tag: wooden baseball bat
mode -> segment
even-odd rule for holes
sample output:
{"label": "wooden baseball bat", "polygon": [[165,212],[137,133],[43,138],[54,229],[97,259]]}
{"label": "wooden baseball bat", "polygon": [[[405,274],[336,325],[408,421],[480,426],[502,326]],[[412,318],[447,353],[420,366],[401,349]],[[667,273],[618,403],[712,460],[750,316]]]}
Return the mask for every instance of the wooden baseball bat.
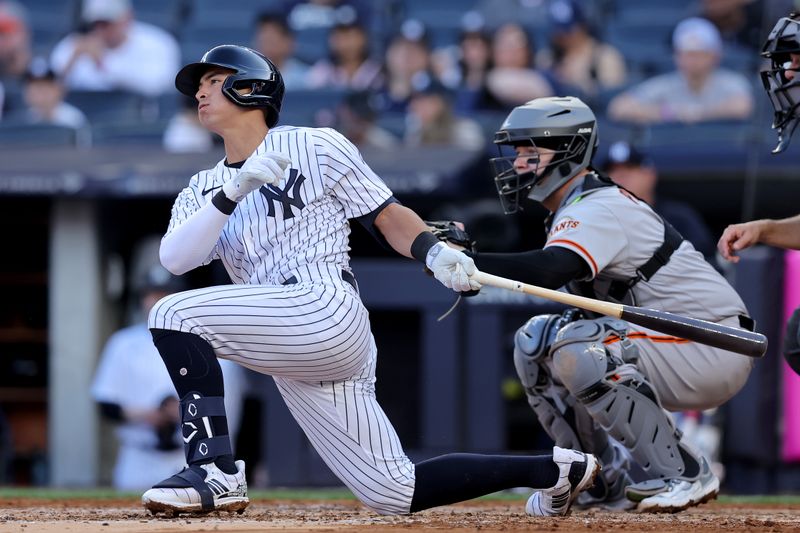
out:
{"label": "wooden baseball bat", "polygon": [[621,319],[634,324],[667,334],[755,358],[760,358],[765,354],[767,347],[767,339],[763,334],[658,310],[603,301],[540,287],[478,271],[470,277],[482,284],[529,294],[601,314]]}

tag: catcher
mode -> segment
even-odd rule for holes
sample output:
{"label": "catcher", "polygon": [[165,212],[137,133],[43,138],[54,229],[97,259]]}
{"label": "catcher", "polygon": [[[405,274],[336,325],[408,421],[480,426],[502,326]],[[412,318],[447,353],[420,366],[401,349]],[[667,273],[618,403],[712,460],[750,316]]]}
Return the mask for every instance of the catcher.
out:
{"label": "catcher", "polygon": [[[715,498],[720,484],[706,460],[683,443],[667,410],[702,410],[722,405],[744,385],[753,364],[751,358],[629,325],[620,319],[587,317],[573,309],[561,315],[533,316],[515,335],[514,364],[540,423],[557,445],[588,451],[601,459],[601,482],[578,498],[577,505],[598,506],[611,510],[637,509],[649,512],[675,512]],[[683,237],[645,203],[592,168],[591,161],[598,144],[597,125],[593,112],[576,97],[539,98],[513,109],[494,137],[501,156],[492,159],[497,189],[506,214],[516,212],[529,202],[538,202],[550,211],[547,240],[543,249],[514,253],[469,253],[479,270],[552,289],[562,288],[591,297],[677,313],[737,327],[753,328],[744,304],[734,290]],[[634,485],[630,476],[631,457],[647,477]]]}

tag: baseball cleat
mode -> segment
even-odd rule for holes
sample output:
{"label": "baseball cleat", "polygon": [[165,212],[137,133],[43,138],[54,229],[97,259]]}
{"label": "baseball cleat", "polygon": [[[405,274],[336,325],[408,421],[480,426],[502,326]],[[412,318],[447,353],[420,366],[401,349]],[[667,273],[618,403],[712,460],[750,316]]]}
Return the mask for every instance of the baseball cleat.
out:
{"label": "baseball cleat", "polygon": [[238,472],[231,475],[223,473],[214,463],[188,466],[177,474],[157,484],[142,495],[143,506],[154,515],[161,513],[174,516],[184,513],[203,514],[213,511],[224,511],[242,513],[249,504],[244,461],[235,461]]}
{"label": "baseball cleat", "polygon": [[[615,482],[610,485],[602,476],[598,476],[594,486],[590,489],[580,493],[574,503],[574,508],[579,510],[598,509],[609,512],[620,512],[632,510],[638,504],[626,498],[625,489],[632,482],[626,473],[617,478]],[[603,468],[603,474],[606,468]]]}
{"label": "baseball cleat", "polygon": [[677,512],[715,499],[719,491],[719,479],[710,469],[704,457],[701,461],[701,470],[697,477],[693,479],[676,478],[668,480],[653,480],[629,486],[625,492],[631,501],[638,502],[637,511],[653,513],[666,512]]}
{"label": "baseball cleat", "polygon": [[552,488],[535,491],[528,500],[526,506],[526,514],[533,516],[567,516],[573,502],[581,491],[590,488],[601,469],[600,464],[593,455],[554,446],[553,451],[553,461],[559,466],[559,480]]}

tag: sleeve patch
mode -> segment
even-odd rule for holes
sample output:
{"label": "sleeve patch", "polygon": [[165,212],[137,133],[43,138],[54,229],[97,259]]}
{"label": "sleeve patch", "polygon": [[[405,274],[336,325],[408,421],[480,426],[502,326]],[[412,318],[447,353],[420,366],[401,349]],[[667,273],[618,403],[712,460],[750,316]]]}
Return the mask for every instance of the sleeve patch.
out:
{"label": "sleeve patch", "polygon": [[548,234],[548,239],[558,234],[565,233],[576,230],[580,227],[580,221],[569,217],[564,217],[557,222],[551,229]]}

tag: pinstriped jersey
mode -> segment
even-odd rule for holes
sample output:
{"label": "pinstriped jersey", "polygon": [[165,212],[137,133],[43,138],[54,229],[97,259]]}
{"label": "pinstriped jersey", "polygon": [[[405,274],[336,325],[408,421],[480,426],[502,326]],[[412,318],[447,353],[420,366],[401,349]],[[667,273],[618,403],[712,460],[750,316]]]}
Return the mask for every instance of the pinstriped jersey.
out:
{"label": "pinstriped jersey", "polygon": [[[245,197],[231,215],[212,251],[203,264],[220,258],[234,283],[265,284],[279,284],[299,272],[307,273],[303,277],[326,276],[336,268],[349,268],[349,219],[366,215],[382,205],[392,194],[389,188],[368,166],[355,146],[334,129],[281,126],[270,130],[253,154],[271,151],[281,152],[290,158],[291,162],[279,183],[262,187]],[[238,169],[226,166],[224,159],[213,168],[196,173],[173,204],[168,234],[213,198],[225,182],[233,178]]]}
{"label": "pinstriped jersey", "polygon": [[[545,247],[556,246],[568,249],[576,253],[588,264],[591,271],[590,279],[626,281],[637,276],[636,270],[652,257],[665,238],[662,219],[644,202],[617,187],[603,187],[581,193],[577,186],[566,198],[554,215]],[[738,294],[718,272],[712,268],[690,242],[684,240],[665,265],[658,270],[649,281],[641,281],[634,286],[633,292],[637,305],[686,315],[712,321],[747,313],[744,304]]]}

